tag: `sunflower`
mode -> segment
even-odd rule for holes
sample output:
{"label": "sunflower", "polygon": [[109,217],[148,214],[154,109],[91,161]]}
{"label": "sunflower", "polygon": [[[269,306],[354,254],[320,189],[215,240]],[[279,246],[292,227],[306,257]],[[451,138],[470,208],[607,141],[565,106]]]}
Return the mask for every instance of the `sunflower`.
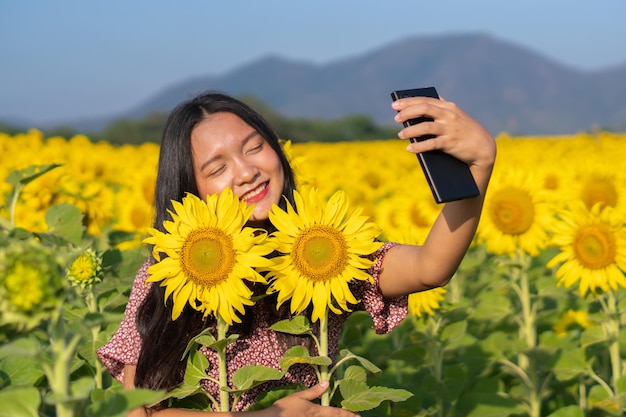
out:
{"label": "sunflower", "polygon": [[64,288],[62,277],[63,271],[62,267],[66,262],[66,258],[51,246],[47,246],[33,238],[18,239],[11,237],[0,228],[0,327],[6,324],[14,326],[21,331],[30,330],[52,315],[62,301]]}
{"label": "sunflower", "polygon": [[354,304],[358,303],[348,286],[351,280],[371,280],[371,276],[365,270],[373,264],[373,259],[366,258],[379,248],[383,243],[375,240],[381,231],[367,216],[362,215],[361,207],[349,213],[349,200],[343,191],[336,191],[324,205],[315,188],[308,188],[300,192],[294,191],[295,209],[289,202],[285,212],[275,204],[269,214],[270,220],[277,229],[270,238],[278,243],[278,251],[283,254],[273,258],[274,264],[268,275],[271,281],[268,293],[278,293],[278,307],[291,298],[291,313],[302,313],[312,302],[313,306],[312,320],[317,321],[323,317],[327,308],[337,314],[349,310],[348,303]]}
{"label": "sunflower", "polygon": [[391,240],[398,241],[405,241],[400,237],[406,235],[408,230],[412,233],[418,232],[423,238],[418,241],[410,242],[416,244],[423,244],[424,240],[441,209],[436,203],[429,188],[427,187],[415,187],[413,190],[396,193],[391,199],[394,207],[395,219],[398,226],[394,229],[390,229],[391,231],[387,237]]}
{"label": "sunflower", "polygon": [[72,262],[66,272],[66,276],[72,285],[76,285],[82,287],[82,288],[89,287],[98,282],[102,281],[103,275],[102,258],[92,249],[87,249],[76,257]]}
{"label": "sunflower", "polygon": [[595,204],[590,211],[582,201],[577,200],[571,203],[568,208],[560,213],[560,220],[554,227],[553,243],[562,251],[549,261],[547,267],[553,267],[560,264],[555,274],[559,284],[569,287],[580,281],[579,291],[583,297],[589,292],[616,290],[618,286],[626,287],[626,279],[624,275],[626,268],[626,229],[623,218],[617,215],[617,212],[607,205],[603,208],[601,204]]}
{"label": "sunflower", "polygon": [[434,288],[432,289],[410,294],[408,297],[408,307],[411,314],[421,318],[426,315],[434,316],[434,311],[441,308],[440,302],[445,300],[446,288]]}
{"label": "sunflower", "polygon": [[484,213],[477,231],[478,241],[485,244],[489,251],[496,254],[516,254],[519,249],[533,256],[538,255],[540,250],[547,245],[548,236],[547,232],[552,222],[551,210],[544,193],[530,175],[524,172],[509,172],[504,176],[497,178],[486,197]]}
{"label": "sunflower", "polygon": [[158,282],[165,287],[165,303],[171,295],[173,300],[172,319],[177,319],[187,303],[193,308],[204,313],[205,318],[208,314],[221,317],[226,323],[242,322],[235,312],[244,313],[244,305],[253,305],[252,292],[243,280],[266,283],[266,281],[254,268],[270,266],[270,261],[264,257],[274,249],[266,234],[257,229],[244,227],[252,212],[253,206],[246,207],[246,203],[239,200],[229,187],[221,193],[208,196],[206,202],[189,193],[180,202],[172,201],[174,212],[170,211],[172,220],[162,222],[167,234],[153,228],[147,229],[151,236],[143,241],[153,245],[152,253],[157,262],[148,268],[148,282]]}
{"label": "sunflower", "polygon": [[579,197],[586,205],[588,209],[599,203],[603,206],[608,206],[615,207],[618,205],[619,195],[619,187],[614,174],[608,174],[604,175],[598,174],[590,174],[582,182],[579,191]]}
{"label": "sunflower", "polygon": [[554,333],[559,337],[566,337],[568,330],[579,329],[586,329],[596,325],[589,317],[586,311],[569,309],[563,314],[553,326]]}

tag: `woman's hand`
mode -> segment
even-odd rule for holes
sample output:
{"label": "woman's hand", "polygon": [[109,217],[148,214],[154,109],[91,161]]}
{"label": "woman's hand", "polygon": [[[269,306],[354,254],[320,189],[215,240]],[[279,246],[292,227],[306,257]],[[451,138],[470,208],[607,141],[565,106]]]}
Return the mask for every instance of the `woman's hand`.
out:
{"label": "woman's hand", "polygon": [[270,407],[262,412],[267,412],[267,416],[284,417],[355,417],[358,415],[350,411],[338,408],[321,406],[311,402],[313,399],[318,398],[327,390],[329,385],[327,381],[324,381],[306,390],[294,393],[277,401]]}
{"label": "woman's hand", "polygon": [[432,134],[433,138],[409,144],[407,150],[414,153],[440,150],[454,156],[468,165],[481,194],[474,198],[446,203],[431,229],[423,245],[398,245],[390,249],[383,261],[383,267],[379,279],[379,286],[383,294],[388,297],[404,295],[445,285],[451,279],[468,249],[476,230],[479,221],[486,192],[492,172],[496,154],[496,146],[494,138],[484,127],[452,102],[428,97],[410,97],[397,100],[392,103],[392,108],[399,112],[395,117],[396,122],[401,123],[413,118],[427,117],[433,120],[406,127],[399,132],[398,136],[403,140]]}
{"label": "woman's hand", "polygon": [[425,135],[434,135],[434,138],[409,144],[407,150],[414,153],[418,153],[437,149],[450,154],[467,163],[471,168],[480,167],[491,170],[495,159],[496,149],[495,142],[491,134],[479,123],[466,113],[454,103],[445,100],[425,97],[411,97],[397,100],[393,102],[392,107],[399,112],[395,117],[396,122],[401,123],[412,118],[423,117],[428,117],[434,120],[403,128],[398,135],[401,139],[408,139]]}

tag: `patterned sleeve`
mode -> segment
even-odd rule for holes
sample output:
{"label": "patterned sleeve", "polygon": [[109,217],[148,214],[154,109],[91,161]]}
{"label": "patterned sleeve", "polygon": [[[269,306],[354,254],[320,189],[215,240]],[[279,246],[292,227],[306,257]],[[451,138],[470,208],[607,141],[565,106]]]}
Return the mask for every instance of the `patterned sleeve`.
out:
{"label": "patterned sleeve", "polygon": [[149,291],[149,286],[146,285],[146,280],[148,276],[147,270],[151,263],[150,257],[143,264],[136,275],[125,311],[123,319],[118,329],[107,343],[97,350],[97,354],[101,361],[108,369],[110,374],[119,381],[123,383],[124,375],[124,366],[128,364],[135,365],[137,362],[141,346],[141,339],[135,323],[138,309],[141,304],[146,297]]}
{"label": "patterned sleeve", "polygon": [[361,307],[369,313],[373,320],[375,330],[377,334],[383,334],[391,332],[408,314],[408,296],[392,297],[384,297],[379,288],[379,280],[382,269],[384,257],[390,249],[398,244],[394,242],[386,242],[379,250],[372,255],[375,260],[375,262],[368,272],[373,278],[373,282],[363,281],[358,281],[358,286],[355,290],[355,296],[361,300]]}

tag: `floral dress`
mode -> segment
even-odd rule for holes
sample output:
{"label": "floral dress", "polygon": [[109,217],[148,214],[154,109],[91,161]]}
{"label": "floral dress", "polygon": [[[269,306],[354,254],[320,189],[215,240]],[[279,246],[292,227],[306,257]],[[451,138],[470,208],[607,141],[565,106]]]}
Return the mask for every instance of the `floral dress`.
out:
{"label": "floral dress", "polygon": [[[151,258],[144,262],[135,278],[123,319],[117,331],[105,345],[98,349],[97,354],[112,376],[122,383],[124,378],[124,365],[136,365],[141,347],[141,339],[135,324],[138,308],[149,292],[149,284],[145,284],[148,276],[147,270],[152,262]],[[241,336],[227,347],[227,358],[229,377],[239,368],[246,365],[263,365],[280,370],[279,360],[289,347],[282,340],[274,331],[268,329],[272,322],[265,309],[258,311],[252,310],[252,331],[245,337]],[[384,257],[387,252],[395,243],[387,242],[372,256],[377,260],[368,271],[374,281],[356,281],[351,284],[351,289],[357,300],[362,300],[354,309],[367,311],[372,317],[376,333],[385,334],[394,329],[407,315],[407,297],[384,298],[379,289],[378,282]],[[244,410],[254,403],[258,395],[271,388],[296,383],[312,386],[317,383],[317,378],[312,366],[296,365],[290,369],[282,380],[267,382],[243,394],[236,406],[236,411]],[[329,318],[328,333],[329,356],[333,359],[337,354],[341,328],[349,313],[337,315],[331,313]],[[219,386],[211,382],[207,382],[204,388],[216,398],[219,398]],[[213,351],[208,349],[204,352],[212,365],[218,363],[217,354]],[[218,380],[218,366],[209,367],[208,374]]]}

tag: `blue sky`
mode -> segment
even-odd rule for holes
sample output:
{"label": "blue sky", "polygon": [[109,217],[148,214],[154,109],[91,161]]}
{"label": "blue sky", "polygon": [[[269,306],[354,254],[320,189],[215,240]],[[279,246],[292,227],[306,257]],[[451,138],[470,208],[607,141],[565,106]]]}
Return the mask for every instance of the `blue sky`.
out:
{"label": "blue sky", "polygon": [[626,63],[626,0],[577,1],[539,0],[440,0],[427,2],[418,0],[318,0],[309,2],[280,0],[112,0],[97,2],[78,0],[0,1],[0,120],[10,118],[45,123],[121,113],[132,108],[165,87],[191,77],[222,73],[269,53],[320,64],[362,53],[409,36],[481,32],[527,47],[565,65],[589,71]]}

